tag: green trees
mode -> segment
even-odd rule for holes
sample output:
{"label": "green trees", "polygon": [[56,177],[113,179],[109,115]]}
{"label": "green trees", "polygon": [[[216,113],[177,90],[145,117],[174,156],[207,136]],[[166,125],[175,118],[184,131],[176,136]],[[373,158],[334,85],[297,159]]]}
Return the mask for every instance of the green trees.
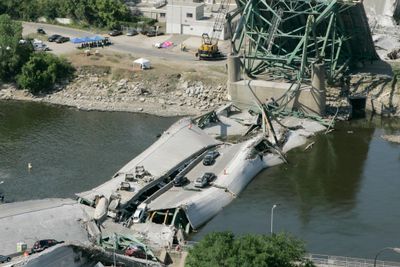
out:
{"label": "green trees", "polygon": [[37,53],[31,56],[30,60],[23,66],[21,74],[17,77],[17,83],[21,88],[28,89],[31,93],[36,94],[40,92],[47,92],[51,91],[55,83],[59,82],[72,76],[74,71],[73,67],[64,59],[58,57],[54,55],[41,52],[43,53]]}
{"label": "green trees", "polygon": [[115,28],[121,21],[134,22],[136,21],[136,17],[132,15],[123,0],[0,0],[0,14],[3,13],[9,14],[13,19],[34,20],[42,16],[50,19],[54,19],[57,17],[68,17],[81,22],[99,27]]}
{"label": "green trees", "polygon": [[279,234],[270,236],[262,235],[247,235],[239,237],[235,237],[231,232],[222,232],[220,233],[212,233],[205,236],[194,248],[190,250],[186,263],[186,267],[201,267],[205,266],[214,267],[282,267],[293,267],[297,266],[312,267],[313,265],[303,259],[305,252],[305,247],[303,242],[287,234]]}
{"label": "green trees", "polygon": [[8,15],[0,15],[0,80],[5,81],[12,81],[15,76],[20,72],[23,65],[28,61],[30,56],[33,51],[32,45],[29,43],[21,44],[20,41],[22,38],[22,26],[20,22],[16,22],[12,20]]}
{"label": "green trees", "polygon": [[65,78],[69,78],[73,74],[74,70],[70,63],[63,59],[51,54],[41,53],[34,53],[32,45],[30,41],[22,41],[22,26],[20,22],[13,21],[8,15],[0,15],[0,81],[7,82],[13,82],[17,79],[17,84],[22,88],[27,89],[34,94],[40,92],[49,92],[53,87],[55,83],[60,81]]}

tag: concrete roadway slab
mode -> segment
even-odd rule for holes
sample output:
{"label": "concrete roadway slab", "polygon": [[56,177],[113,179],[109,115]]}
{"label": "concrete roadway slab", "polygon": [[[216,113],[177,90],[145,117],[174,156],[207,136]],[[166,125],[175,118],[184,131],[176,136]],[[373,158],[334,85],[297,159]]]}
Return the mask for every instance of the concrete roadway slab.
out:
{"label": "concrete roadway slab", "polygon": [[223,175],[224,169],[228,164],[235,156],[241,146],[239,145],[226,145],[218,149],[220,156],[216,160],[214,164],[210,166],[204,166],[201,160],[191,171],[186,174],[186,177],[190,180],[190,184],[189,184],[184,187],[173,187],[169,190],[152,201],[149,205],[149,210],[160,210],[170,208],[174,208],[180,205],[185,202],[189,202],[192,197],[211,188],[210,186],[202,189],[194,187],[194,182],[197,178],[201,176],[206,172],[212,172],[217,175],[217,179],[214,182],[218,181],[218,176]]}
{"label": "concrete roadway slab", "polygon": [[[208,146],[218,145],[220,142],[214,139],[208,135],[197,126],[192,124],[190,119],[184,118],[174,124],[154,143],[143,152],[128,163],[118,171],[119,175],[103,184],[86,192],[82,192],[76,195],[93,201],[96,195],[103,195],[108,197],[119,188],[121,182],[125,181],[125,177],[123,174],[130,173],[135,174],[135,166],[143,166],[154,178],[154,180],[160,179],[164,175],[184,161],[188,159]],[[144,187],[146,183],[141,183],[142,180],[137,182],[130,182],[132,191],[126,192],[121,191],[121,203],[123,204],[131,200],[137,192],[138,192]]]}
{"label": "concrete roadway slab", "polygon": [[81,222],[90,219],[82,205],[71,199],[45,199],[43,200],[38,200],[10,203],[0,205],[0,254],[5,255],[16,253],[17,243],[22,242],[27,243],[28,247],[32,247],[35,241],[42,239],[55,239],[59,241],[67,241],[88,242],[88,235]]}

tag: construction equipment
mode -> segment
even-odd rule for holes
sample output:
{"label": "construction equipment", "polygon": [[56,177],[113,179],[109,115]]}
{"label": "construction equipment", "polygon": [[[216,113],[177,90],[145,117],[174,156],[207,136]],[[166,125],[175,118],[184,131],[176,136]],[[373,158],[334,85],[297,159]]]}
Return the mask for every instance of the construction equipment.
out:
{"label": "construction equipment", "polygon": [[201,60],[210,60],[217,59],[223,57],[221,53],[218,48],[218,40],[222,31],[223,31],[226,19],[226,16],[229,10],[230,0],[222,0],[218,9],[216,19],[214,23],[212,31],[211,36],[207,33],[203,33],[202,38],[202,43],[198,50],[198,54],[197,52],[196,55]]}

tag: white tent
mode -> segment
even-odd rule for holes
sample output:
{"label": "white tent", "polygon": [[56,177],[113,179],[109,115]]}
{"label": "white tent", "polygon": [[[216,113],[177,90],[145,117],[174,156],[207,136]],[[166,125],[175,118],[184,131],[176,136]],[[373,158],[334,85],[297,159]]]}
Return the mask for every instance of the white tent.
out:
{"label": "white tent", "polygon": [[140,58],[134,61],[134,67],[136,63],[137,64],[141,66],[139,67],[142,69],[150,69],[151,67],[150,61],[148,59],[142,58]]}

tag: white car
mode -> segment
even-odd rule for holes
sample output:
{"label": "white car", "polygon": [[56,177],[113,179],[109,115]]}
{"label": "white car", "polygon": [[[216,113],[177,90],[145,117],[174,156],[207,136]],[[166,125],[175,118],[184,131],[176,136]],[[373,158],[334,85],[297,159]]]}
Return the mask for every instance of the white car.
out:
{"label": "white car", "polygon": [[50,51],[50,48],[40,40],[34,39],[32,42],[32,44],[34,48],[35,51]]}
{"label": "white car", "polygon": [[139,205],[135,212],[133,216],[133,223],[141,223],[143,221],[147,208],[147,204],[143,203]]}
{"label": "white car", "polygon": [[207,187],[208,181],[207,177],[203,176],[201,177],[199,177],[195,180],[194,185],[196,187],[200,188],[204,188],[206,185]]}

